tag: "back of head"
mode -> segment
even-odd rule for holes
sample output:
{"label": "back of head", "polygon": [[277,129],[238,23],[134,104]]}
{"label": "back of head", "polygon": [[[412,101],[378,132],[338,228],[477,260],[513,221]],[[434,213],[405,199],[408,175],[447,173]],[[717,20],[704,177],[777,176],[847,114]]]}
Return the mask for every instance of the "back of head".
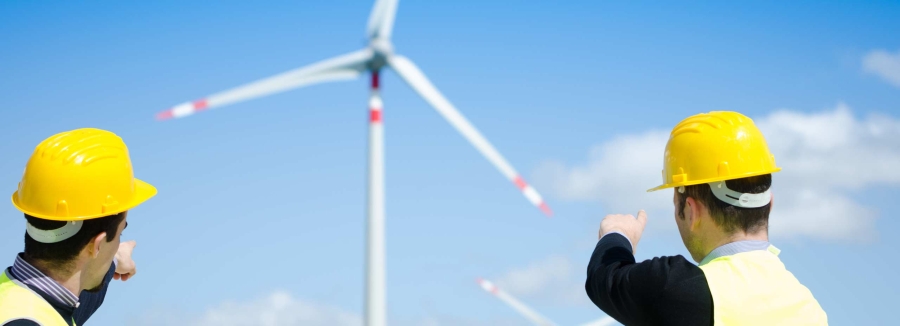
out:
{"label": "back of head", "polygon": [[[683,208],[688,197],[693,198],[706,207],[710,215],[718,226],[727,234],[733,234],[737,232],[742,232],[746,234],[754,234],[768,230],[768,219],[771,209],[771,203],[767,202],[764,206],[756,207],[741,207],[730,204],[717,198],[708,184],[685,186],[677,196],[676,211],[683,220]],[[772,178],[771,174],[724,181],[726,187],[734,191],[749,194],[765,194],[771,186]]]}
{"label": "back of head", "polygon": [[[105,241],[110,242],[114,240],[117,233],[119,224],[125,219],[127,212],[83,221],[78,231],[66,239],[47,243],[36,240],[26,232],[24,239],[25,248],[24,253],[29,260],[39,260],[54,269],[66,273],[72,272],[72,263],[81,251],[91,242],[93,238],[105,232]],[[71,222],[42,219],[25,214],[26,220],[30,228],[46,231],[58,230]]]}

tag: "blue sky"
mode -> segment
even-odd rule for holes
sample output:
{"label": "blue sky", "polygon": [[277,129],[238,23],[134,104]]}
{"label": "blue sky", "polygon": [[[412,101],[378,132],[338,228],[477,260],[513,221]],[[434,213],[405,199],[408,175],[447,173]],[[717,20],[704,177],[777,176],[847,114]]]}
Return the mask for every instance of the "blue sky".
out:
{"label": "blue sky", "polygon": [[[900,68],[900,4],[893,2],[693,3],[689,4],[607,3],[592,1],[464,1],[401,1],[394,31],[394,50],[412,59],[445,95],[542,192],[557,215],[548,220],[391,71],[383,77],[386,135],[388,286],[389,314],[393,324],[526,324],[523,318],[476,287],[475,277],[490,278],[559,324],[576,324],[604,316],[579,291],[600,220],[606,214],[650,210],[650,225],[638,248],[638,259],[685,253],[672,222],[669,193],[653,196],[642,192],[658,183],[664,134],[684,116],[712,110],[736,110],[760,123],[786,172],[775,176],[776,203],[771,240],[782,249],[783,262],[816,296],[834,324],[889,324],[900,283],[894,279],[899,242],[893,235],[900,187]],[[32,148],[48,135],[73,128],[96,127],[115,131],[128,143],[138,176],[158,187],[160,195],[131,213],[125,239],[137,239],[138,276],[112,288],[102,309],[89,323],[95,325],[209,324],[218,317],[232,320],[231,325],[254,324],[254,314],[270,309],[319,311],[326,318],[357,318],[362,311],[367,93],[365,80],[318,85],[230,106],[176,121],[155,122],[155,113],[170,106],[363,47],[370,0],[306,2],[177,2],[129,3],[102,1],[87,4],[36,2],[0,2],[0,153],[0,181],[12,193]],[[0,228],[0,254],[11,259],[20,249],[24,223],[11,204],[0,207],[10,227]]]}

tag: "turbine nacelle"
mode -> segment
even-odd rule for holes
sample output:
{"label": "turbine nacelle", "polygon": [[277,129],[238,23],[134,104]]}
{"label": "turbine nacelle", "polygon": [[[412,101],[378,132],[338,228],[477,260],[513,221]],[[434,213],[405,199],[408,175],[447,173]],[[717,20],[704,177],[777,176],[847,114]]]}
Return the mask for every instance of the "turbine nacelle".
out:
{"label": "turbine nacelle", "polygon": [[369,64],[369,68],[376,71],[380,69],[387,64],[387,59],[393,55],[393,46],[390,40],[383,38],[379,37],[371,40],[368,48],[373,51],[373,56]]}

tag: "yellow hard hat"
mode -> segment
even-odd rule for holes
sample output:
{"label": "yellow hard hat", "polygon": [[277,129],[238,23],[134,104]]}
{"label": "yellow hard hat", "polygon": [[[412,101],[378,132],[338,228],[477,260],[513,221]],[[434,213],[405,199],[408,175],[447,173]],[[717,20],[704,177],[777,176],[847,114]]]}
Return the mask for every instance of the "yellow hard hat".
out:
{"label": "yellow hard hat", "polygon": [[773,173],[781,170],[775,163],[774,157],[770,152],[763,136],[751,119],[737,112],[716,111],[708,113],[698,114],[682,120],[672,131],[664,155],[664,168],[662,172],[663,184],[648,190],[648,192],[675,187],[694,185]]}
{"label": "yellow hard hat", "polygon": [[135,207],[155,195],[158,191],[153,186],[133,177],[133,170],[127,147],[120,137],[109,131],[91,128],[83,128],[60,133],[47,138],[38,145],[29,160],[17,190],[12,196],[12,202],[16,208],[29,215],[40,218],[61,221],[77,221],[117,214]]}

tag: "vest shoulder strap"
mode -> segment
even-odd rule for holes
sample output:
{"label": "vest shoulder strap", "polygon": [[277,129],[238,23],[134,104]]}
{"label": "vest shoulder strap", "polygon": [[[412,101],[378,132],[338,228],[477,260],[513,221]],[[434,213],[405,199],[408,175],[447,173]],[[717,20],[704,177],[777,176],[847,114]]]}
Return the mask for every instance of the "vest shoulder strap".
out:
{"label": "vest shoulder strap", "polygon": [[26,319],[31,320],[43,326],[69,326],[55,309],[40,296],[25,285],[9,278],[5,271],[0,276],[0,325],[12,320],[19,319]]}

